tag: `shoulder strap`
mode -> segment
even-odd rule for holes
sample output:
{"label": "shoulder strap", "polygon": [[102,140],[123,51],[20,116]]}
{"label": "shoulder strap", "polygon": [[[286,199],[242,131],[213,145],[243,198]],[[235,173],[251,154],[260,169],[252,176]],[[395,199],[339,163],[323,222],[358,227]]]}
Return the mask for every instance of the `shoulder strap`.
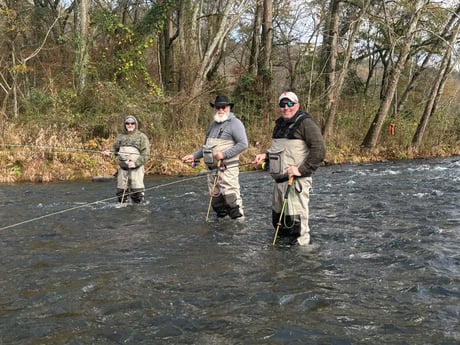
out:
{"label": "shoulder strap", "polygon": [[308,117],[308,114],[304,113],[301,113],[296,119],[288,128],[288,138],[292,138],[295,130],[299,127],[302,121]]}

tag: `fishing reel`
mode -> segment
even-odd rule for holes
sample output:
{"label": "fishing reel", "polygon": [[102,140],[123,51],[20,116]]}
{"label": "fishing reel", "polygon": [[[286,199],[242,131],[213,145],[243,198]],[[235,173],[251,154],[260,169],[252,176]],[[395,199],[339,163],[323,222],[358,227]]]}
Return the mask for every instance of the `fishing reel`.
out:
{"label": "fishing reel", "polygon": [[264,161],[261,165],[262,170],[264,171],[268,171],[270,169],[269,165],[269,161]]}

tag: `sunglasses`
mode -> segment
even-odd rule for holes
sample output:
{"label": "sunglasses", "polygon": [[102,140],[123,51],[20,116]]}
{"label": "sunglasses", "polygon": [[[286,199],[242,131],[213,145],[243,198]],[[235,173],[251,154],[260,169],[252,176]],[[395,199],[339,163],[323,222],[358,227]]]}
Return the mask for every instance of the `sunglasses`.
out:
{"label": "sunglasses", "polygon": [[215,106],[216,111],[217,110],[224,109],[227,107],[225,106]]}
{"label": "sunglasses", "polygon": [[125,125],[135,125],[135,122],[125,122]]}
{"label": "sunglasses", "polygon": [[280,102],[279,105],[280,108],[285,108],[287,106],[290,108],[294,106],[297,103],[290,101],[286,103],[284,102]]}

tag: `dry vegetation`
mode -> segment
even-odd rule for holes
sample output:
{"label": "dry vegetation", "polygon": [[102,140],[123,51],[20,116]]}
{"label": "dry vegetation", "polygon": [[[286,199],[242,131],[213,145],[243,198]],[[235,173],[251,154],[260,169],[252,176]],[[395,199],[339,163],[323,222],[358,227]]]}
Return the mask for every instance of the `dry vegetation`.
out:
{"label": "dry vegetation", "polygon": [[[81,133],[76,130],[57,131],[51,127],[41,128],[31,125],[18,125],[7,123],[4,129],[4,134],[0,143],[0,159],[1,163],[0,183],[37,182],[67,181],[71,180],[90,179],[96,176],[112,176],[117,170],[117,159],[104,157],[100,152],[105,149],[110,149],[114,139],[113,135],[107,138],[92,138],[82,142]],[[438,145],[425,145],[423,150],[416,152],[399,144],[398,136],[382,138],[383,144],[373,151],[364,151],[350,140],[343,131],[338,131],[333,144],[329,143],[325,164],[358,163],[366,162],[460,155],[460,145],[445,140]],[[198,148],[203,142],[204,129],[190,131],[178,130],[166,135],[150,135],[151,156],[146,165],[146,174],[151,175],[184,175],[195,174],[206,168],[201,164],[197,169],[181,162],[180,158]],[[265,150],[269,146],[271,129],[251,128],[247,128],[250,146],[241,156],[241,170],[252,170],[256,169],[252,162],[256,154]]]}

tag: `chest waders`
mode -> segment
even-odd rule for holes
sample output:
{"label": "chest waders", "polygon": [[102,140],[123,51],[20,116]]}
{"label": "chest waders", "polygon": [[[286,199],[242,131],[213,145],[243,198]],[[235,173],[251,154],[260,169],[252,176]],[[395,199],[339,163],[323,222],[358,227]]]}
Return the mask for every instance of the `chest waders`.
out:
{"label": "chest waders", "polygon": [[[232,219],[244,216],[243,210],[242,199],[240,194],[239,175],[239,169],[238,165],[239,159],[239,155],[237,155],[222,161],[222,165],[217,169],[215,174],[208,174],[208,186],[211,197],[211,206],[219,218],[229,215]],[[224,151],[234,146],[234,141],[220,138],[207,138],[206,143],[203,147],[203,158],[209,169],[214,169],[218,167],[212,154],[217,151]],[[228,169],[224,168],[229,165]],[[212,161],[209,159],[212,157]]]}
{"label": "chest waders", "polygon": [[213,198],[213,197],[217,197],[218,195],[212,193],[216,190],[218,179],[218,173],[220,169],[221,164],[221,160],[220,159],[217,163],[217,171],[215,174],[213,184],[210,190],[210,198],[207,211],[206,218],[205,217],[206,222],[208,222],[209,216],[210,211]]}
{"label": "chest waders", "polygon": [[276,229],[273,240],[272,244],[273,246],[275,245],[278,234],[279,229],[282,224],[283,215],[285,210],[289,195],[290,190],[294,180],[294,176],[290,177],[288,181],[288,185],[285,194],[282,209],[281,208],[279,219],[277,224]]}
{"label": "chest waders", "polygon": [[136,162],[140,155],[139,151],[136,147],[130,146],[121,146],[118,153],[119,162],[120,168],[118,169],[117,182],[117,190],[116,194],[118,197],[119,202],[123,203],[127,202],[128,194],[134,203],[139,203],[143,201],[144,195],[144,166],[142,165],[136,168],[128,168],[128,161]]}
{"label": "chest waders", "polygon": [[296,177],[293,184],[293,188],[289,188],[288,177],[285,172],[289,166],[299,166],[308,154],[308,148],[303,140],[297,139],[277,138],[272,140],[272,145],[269,151],[269,171],[275,182],[272,201],[272,223],[274,227],[279,229],[279,235],[296,239],[301,245],[305,245],[310,242],[309,227],[308,223],[309,215],[309,196],[311,188],[312,177]]}

